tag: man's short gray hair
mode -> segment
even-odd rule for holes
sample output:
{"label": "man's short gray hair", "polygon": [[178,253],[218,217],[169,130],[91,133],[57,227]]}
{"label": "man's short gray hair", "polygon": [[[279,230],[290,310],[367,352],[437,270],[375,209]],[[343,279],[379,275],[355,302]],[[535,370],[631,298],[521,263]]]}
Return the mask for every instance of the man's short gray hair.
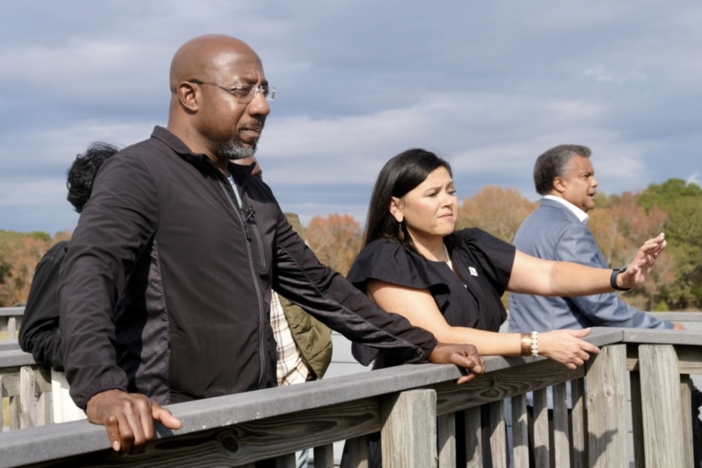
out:
{"label": "man's short gray hair", "polygon": [[560,145],[548,150],[537,158],[534,168],[533,174],[536,191],[542,196],[550,193],[553,188],[553,180],[557,177],[563,177],[568,162],[574,157],[577,156],[589,158],[591,154],[591,150],[587,147],[578,145]]}

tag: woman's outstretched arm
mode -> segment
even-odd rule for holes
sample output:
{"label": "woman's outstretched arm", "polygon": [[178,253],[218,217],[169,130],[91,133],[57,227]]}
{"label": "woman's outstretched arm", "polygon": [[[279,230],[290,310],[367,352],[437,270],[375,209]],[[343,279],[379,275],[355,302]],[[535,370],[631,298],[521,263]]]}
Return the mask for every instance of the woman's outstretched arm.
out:
{"label": "woman's outstretched arm", "polygon": [[[513,292],[546,296],[562,296],[566,297],[581,296],[605,293],[615,290],[610,284],[612,269],[596,268],[569,262],[559,262],[540,259],[517,251],[507,289]],[[647,279],[656,260],[667,244],[662,233],[655,238],[647,240],[638,251],[636,256],[623,272],[615,277],[619,288],[631,288],[640,285]]]}
{"label": "woman's outstretched arm", "polygon": [[[431,294],[425,289],[412,289],[377,280],[370,280],[367,285],[367,295],[385,310],[394,312],[404,316],[414,325],[431,331],[439,342],[463,344],[468,343],[475,345],[479,353],[484,355],[520,356],[522,348],[520,333],[499,333],[464,327],[453,327],[448,324],[439,310]],[[540,333],[538,337],[538,352],[572,369],[583,364],[590,357],[589,353],[599,354],[599,348],[580,339],[589,333],[589,329],[583,330],[562,330]]]}

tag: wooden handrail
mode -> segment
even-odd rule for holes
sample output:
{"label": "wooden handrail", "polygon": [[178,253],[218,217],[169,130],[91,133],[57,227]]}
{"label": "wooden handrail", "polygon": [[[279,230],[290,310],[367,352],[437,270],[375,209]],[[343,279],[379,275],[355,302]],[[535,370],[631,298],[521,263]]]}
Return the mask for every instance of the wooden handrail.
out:
{"label": "wooden handrail", "polygon": [[[111,452],[104,428],[82,421],[0,433],[0,468],[24,466],[121,466],[129,459],[129,466],[248,466],[257,460],[273,457],[289,460],[290,453],[303,448],[318,447],[319,459],[329,460],[329,444],[340,440],[362,438],[367,434],[381,430],[389,442],[393,424],[384,425],[395,409],[415,421],[424,421],[418,431],[438,417],[440,426],[425,428],[434,431],[443,442],[440,449],[435,446],[436,437],[414,437],[431,444],[412,451],[396,447],[400,451],[426,457],[423,449],[431,450],[441,460],[450,460],[451,421],[454,413],[464,412],[468,421],[474,420],[478,405],[489,404],[494,415],[504,414],[503,401],[534,390],[543,399],[546,387],[554,386],[554,395],[565,395],[562,384],[568,381],[581,382],[584,375],[588,376],[588,442],[590,466],[602,466],[628,460],[626,426],[621,419],[626,412],[620,396],[622,388],[612,386],[617,374],[632,371],[638,385],[631,388],[642,408],[682,415],[683,400],[659,402],[649,394],[660,387],[675,392],[686,377],[661,376],[649,370],[658,368],[651,356],[665,349],[665,359],[676,361],[675,376],[702,369],[702,333],[601,328],[593,330],[587,340],[603,348],[603,353],[585,367],[573,371],[543,358],[486,358],[486,375],[459,387],[454,382],[461,374],[454,365],[410,365],[312,382],[302,385],[270,389],[173,405],[168,408],[183,422],[183,429],[171,432],[159,426],[156,438],[143,453],[123,458]],[[660,457],[685,461],[692,455],[684,428],[680,430],[681,444],[656,447],[675,435],[675,422],[669,423],[662,439],[654,421],[643,418],[635,427],[635,437],[655,446],[645,452],[639,447],[640,458]],[[495,457],[504,457],[504,430],[496,417],[492,443]],[[26,353],[0,352],[0,367],[32,360]],[[556,450],[568,449],[567,438],[556,441]],[[435,401],[435,405],[428,414],[427,402]],[[523,440],[520,432],[513,440]],[[409,391],[413,396],[399,398]],[[514,414],[521,415],[519,406]]]}

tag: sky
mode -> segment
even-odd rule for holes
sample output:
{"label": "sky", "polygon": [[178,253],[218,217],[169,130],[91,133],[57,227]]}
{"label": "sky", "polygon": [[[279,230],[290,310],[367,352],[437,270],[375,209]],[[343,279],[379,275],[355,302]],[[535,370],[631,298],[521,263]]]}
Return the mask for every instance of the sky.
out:
{"label": "sky", "polygon": [[530,200],[536,200],[531,174],[536,157],[555,145],[569,143],[590,146],[600,190],[608,195],[643,189],[674,177],[699,184],[702,173],[702,4],[698,0],[661,2],[645,0],[504,1],[334,0],[319,1],[153,0],[63,0],[59,1],[1,0],[0,13],[0,230],[56,232],[74,228],[79,218],[66,200],[65,173],[76,155],[94,141],[107,141],[123,147],[147,138],[155,125],[167,125],[169,63],[178,46],[196,36],[218,32],[245,40],[261,56],[267,80],[278,90],[258,148],[257,158],[283,210],[298,213],[305,224],[314,216],[348,212],[363,224],[374,179],[387,159],[411,147],[433,150],[452,164],[459,197],[470,197],[487,184],[516,189]]}

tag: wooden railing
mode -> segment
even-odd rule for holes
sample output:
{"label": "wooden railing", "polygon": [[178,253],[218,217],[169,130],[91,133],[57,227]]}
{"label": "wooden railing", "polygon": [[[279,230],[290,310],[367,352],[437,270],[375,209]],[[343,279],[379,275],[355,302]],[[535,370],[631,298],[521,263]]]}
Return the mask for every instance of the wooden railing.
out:
{"label": "wooden railing", "polygon": [[[172,432],[159,427],[157,436],[142,453],[124,457],[111,452],[104,428],[83,421],[9,431],[0,435],[0,467],[116,466],[253,467],[254,461],[276,457],[278,467],[294,467],[294,451],[314,446],[314,467],[333,467],[332,442],[348,439],[353,466],[365,467],[365,435],[381,431],[385,467],[455,467],[456,445],[464,443],[471,467],[482,467],[481,404],[489,407],[489,450],[495,467],[507,467],[509,458],[515,468],[528,466],[530,452],[538,467],[548,467],[552,450],[558,467],[626,467],[630,463],[628,414],[633,415],[633,442],[635,467],[687,467],[693,464],[692,417],[689,374],[702,374],[702,333],[622,329],[594,329],[588,340],[602,348],[602,353],[584,367],[572,371],[543,358],[486,358],[487,373],[474,381],[458,387],[454,382],[461,375],[456,367],[447,365],[411,365],[284,387],[173,405],[169,408],[183,423],[182,429]],[[528,444],[526,392],[533,391],[533,447]],[[508,445],[504,402],[511,397],[512,443]],[[456,440],[455,413],[464,418],[466,429],[465,440]],[[553,393],[553,422],[550,430],[545,392],[550,385]],[[41,389],[46,375],[34,368],[34,392]],[[11,391],[6,370],[1,371],[3,395]],[[572,411],[567,409],[566,384],[571,381]],[[17,387],[31,386],[32,378],[19,376]],[[26,387],[15,397],[37,400]],[[22,365],[16,357],[14,374],[22,374]],[[631,403],[627,398],[627,381],[631,381]]]}

